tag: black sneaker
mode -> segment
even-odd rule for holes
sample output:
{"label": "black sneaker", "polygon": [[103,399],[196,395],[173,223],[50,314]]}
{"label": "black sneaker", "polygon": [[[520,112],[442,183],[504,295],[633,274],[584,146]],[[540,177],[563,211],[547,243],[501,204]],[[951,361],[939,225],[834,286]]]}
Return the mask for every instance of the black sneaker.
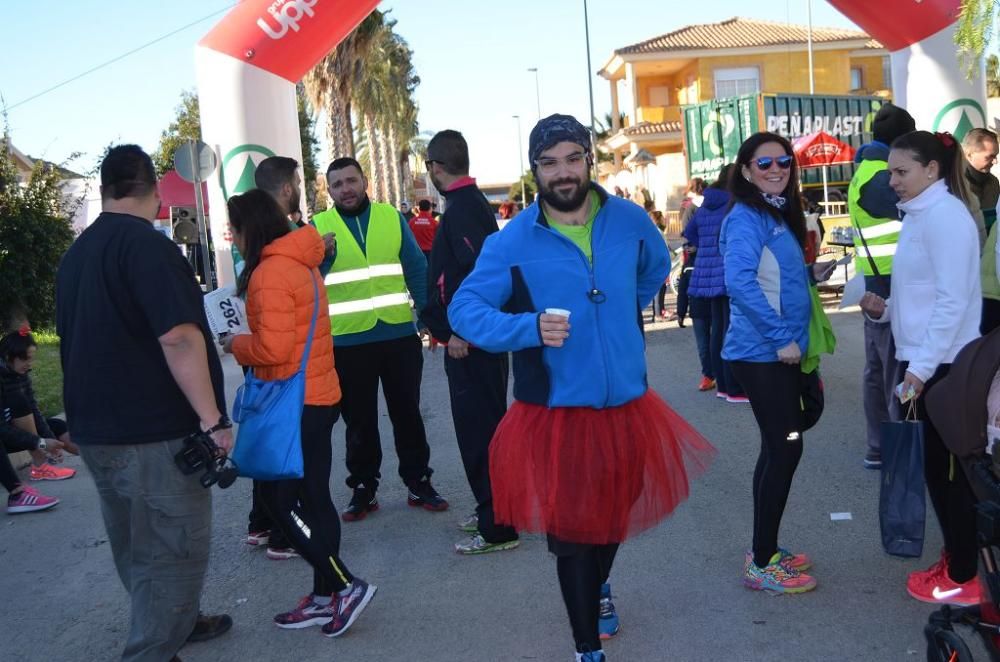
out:
{"label": "black sneaker", "polygon": [[413,507],[422,507],[428,510],[438,512],[447,510],[449,506],[448,502],[440,496],[431,484],[429,477],[426,477],[420,480],[407,483],[408,490],[408,504]]}
{"label": "black sneaker", "polygon": [[233,622],[230,616],[225,614],[207,616],[199,613],[195,626],[191,633],[186,640],[189,642],[201,642],[210,640],[227,632],[231,629]]}
{"label": "black sneaker", "polygon": [[347,631],[370,602],[377,590],[377,586],[371,585],[356,576],[352,581],[351,589],[347,596],[334,595],[334,599],[339,602],[336,616],[328,623],[322,627],[323,634],[328,637],[335,637],[339,636]]}
{"label": "black sneaker", "polygon": [[882,461],[880,452],[872,451],[868,451],[863,461],[863,466],[867,469],[876,470],[880,470],[882,466]]}
{"label": "black sneaker", "polygon": [[365,485],[361,484],[354,489],[352,498],[348,506],[342,514],[342,520],[346,522],[351,522],[363,520],[369,512],[375,512],[380,508],[376,498],[374,489],[366,487]]}

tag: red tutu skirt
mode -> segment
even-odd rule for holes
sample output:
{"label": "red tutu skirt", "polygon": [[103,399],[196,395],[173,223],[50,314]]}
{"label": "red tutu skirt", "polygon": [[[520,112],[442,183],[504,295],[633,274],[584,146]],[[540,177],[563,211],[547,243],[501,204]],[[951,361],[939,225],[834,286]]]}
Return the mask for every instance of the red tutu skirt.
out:
{"label": "red tutu skirt", "polygon": [[704,473],[715,454],[715,448],[650,389],[643,396],[622,406],[603,409],[579,407],[550,408],[516,401],[499,425],[490,446],[490,472],[496,521],[522,531],[551,534],[563,541],[590,544],[620,543],[662,521],[689,496],[689,479]]}

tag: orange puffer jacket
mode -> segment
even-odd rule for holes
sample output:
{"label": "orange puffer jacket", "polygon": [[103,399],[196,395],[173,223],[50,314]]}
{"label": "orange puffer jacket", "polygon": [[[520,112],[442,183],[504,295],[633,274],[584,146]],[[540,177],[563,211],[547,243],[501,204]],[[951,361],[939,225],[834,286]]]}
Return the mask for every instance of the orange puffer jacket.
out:
{"label": "orange puffer jacket", "polygon": [[305,403],[311,405],[329,405],[340,403],[341,393],[338,378],[334,368],[333,345],[326,290],[318,267],[326,255],[324,243],[314,226],[307,226],[274,240],[264,248],[261,261],[251,276],[247,296],[247,313],[251,334],[235,336],[231,348],[239,364],[253,368],[257,377],[264,380],[275,380],[289,378],[299,369],[314,308],[313,281],[320,295],[318,317],[307,367]]}

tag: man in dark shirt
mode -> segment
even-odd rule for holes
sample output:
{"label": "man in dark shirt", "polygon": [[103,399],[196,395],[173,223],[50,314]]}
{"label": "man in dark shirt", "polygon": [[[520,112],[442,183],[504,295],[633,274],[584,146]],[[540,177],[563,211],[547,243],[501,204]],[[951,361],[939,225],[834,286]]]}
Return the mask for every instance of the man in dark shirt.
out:
{"label": "man in dark shirt", "polygon": [[447,307],[462,281],[472,270],[487,236],[499,230],[495,216],[487,200],[469,174],[468,145],[458,131],[446,130],[436,134],[428,145],[427,169],[434,186],[447,198],[447,206],[434,239],[429,262],[427,305],[421,315],[434,338],[448,347],[444,359],[449,385],[452,415],[460,451],[469,483],[477,502],[476,512],[458,526],[472,537],[455,544],[456,552],[463,554],[478,554],[515,548],[519,544],[518,535],[512,527],[498,526],[494,520],[488,461],[490,441],[507,408],[508,358],[506,354],[492,354],[471,346],[452,331],[447,316]]}
{"label": "man in dark shirt", "polygon": [[212,342],[200,292],[191,267],[172,242],[151,226],[161,203],[150,157],[134,144],[111,148],[101,166],[102,215],[78,237],[63,259],[57,275],[57,330],[60,337],[66,412],[75,440],[99,490],[102,511],[118,574],[131,599],[131,625],[122,660],[158,662],[172,658],[187,640],[203,640],[227,631],[233,622],[228,616],[200,617],[198,607],[209,555],[211,524],[211,494],[199,484],[199,475],[183,475],[173,460],[188,436],[200,430],[208,432],[221,449],[232,448],[231,424],[225,413],[222,368]]}

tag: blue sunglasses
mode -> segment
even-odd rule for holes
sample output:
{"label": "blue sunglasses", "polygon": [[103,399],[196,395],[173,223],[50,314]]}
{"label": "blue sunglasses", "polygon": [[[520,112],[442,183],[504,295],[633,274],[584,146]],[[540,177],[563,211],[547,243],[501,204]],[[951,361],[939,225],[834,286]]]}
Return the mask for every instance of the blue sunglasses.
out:
{"label": "blue sunglasses", "polygon": [[779,168],[784,169],[790,169],[795,157],[787,155],[776,158],[770,157],[763,157],[756,159],[755,163],[758,169],[762,171],[766,171],[770,169],[772,165],[776,162]]}

